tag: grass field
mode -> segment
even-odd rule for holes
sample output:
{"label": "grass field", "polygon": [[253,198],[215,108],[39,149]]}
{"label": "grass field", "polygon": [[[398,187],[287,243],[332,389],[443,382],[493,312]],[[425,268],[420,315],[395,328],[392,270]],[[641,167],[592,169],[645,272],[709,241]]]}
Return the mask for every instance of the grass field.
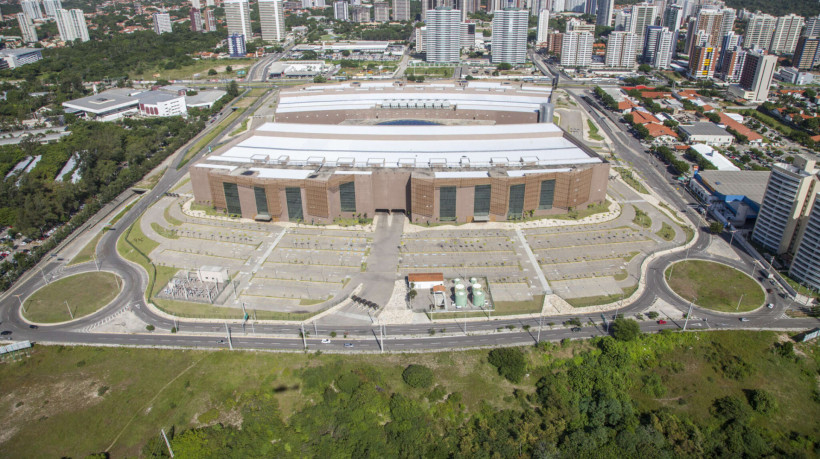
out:
{"label": "grass field", "polygon": [[[421,354],[333,355],[155,349],[35,346],[30,357],[0,365],[0,384],[5,395],[0,399],[2,443],[4,457],[82,457],[105,450],[113,457],[137,457],[146,443],[156,437],[160,428],[180,430],[218,423],[235,426],[242,422],[241,408],[254,393],[269,391],[285,421],[321,402],[323,386],[317,387],[312,375],[323,374],[331,378],[353,371],[364,374],[389,394],[395,392],[427,406],[425,389],[411,389],[402,382],[401,372],[409,363],[428,366],[445,393],[459,392],[462,409],[451,416],[476,415],[483,405],[489,413],[519,409],[528,396],[541,375],[584,364],[590,353],[601,352],[592,341],[570,341],[523,349],[530,374],[517,385],[502,379],[487,361],[487,350]],[[643,411],[663,410],[706,426],[716,421],[710,412],[713,400],[730,394],[744,399],[748,389],[763,389],[773,395],[778,409],[765,417],[757,416],[753,422],[764,423],[782,442],[794,433],[815,436],[820,432],[816,377],[820,355],[818,343],[796,344],[797,357],[783,358],[771,351],[786,336],[770,332],[723,331],[705,333],[673,333],[646,335],[628,349],[643,363],[635,366],[628,385],[617,388],[633,399],[636,409]],[[729,378],[720,363],[726,359],[735,359],[750,367],[749,375],[739,379]],[[655,390],[647,390],[647,380],[656,379]],[[319,416],[324,413],[313,411],[304,416]],[[681,442],[698,440],[684,435]]]}
{"label": "grass field", "polygon": [[[147,79],[152,80],[156,78],[169,80],[186,79],[198,79],[205,80],[214,79],[235,78],[237,70],[249,68],[258,59],[224,59],[220,60],[207,59],[197,61],[193,64],[176,69],[172,69],[168,70],[155,68],[144,72],[140,74],[131,75],[132,79]],[[207,75],[210,69],[217,71],[217,75]],[[231,66],[233,71],[229,74],[226,70],[228,66]],[[155,77],[154,74],[159,74],[159,77]],[[195,74],[200,76],[194,77]]]}
{"label": "grass field", "polygon": [[509,302],[499,301],[495,302],[495,310],[493,311],[493,315],[501,316],[502,315],[507,315],[528,314],[539,313],[542,309],[544,301],[544,295],[535,295],[532,300],[526,301],[507,301]]}
{"label": "grass field", "polygon": [[[88,315],[102,308],[114,299],[120,291],[120,281],[117,276],[111,273],[101,271],[78,274],[52,282],[34,293],[24,301],[24,316],[30,321],[40,323],[53,323],[66,321],[75,319]],[[67,310],[71,307],[71,313]]]}
{"label": "grass field", "polygon": [[645,194],[649,193],[643,184],[637,180],[631,171],[625,168],[621,167],[616,167],[615,169],[626,183],[634,189],[640,193]]}
{"label": "grass field", "polygon": [[741,312],[753,310],[761,306],[765,300],[764,290],[751,278],[745,274],[735,269],[722,264],[705,261],[690,260],[676,263],[669,267],[665,273],[669,286],[679,295],[688,301],[694,300],[695,304],[702,307],[723,312]]}
{"label": "grass field", "polygon": [[603,141],[605,139],[599,134],[599,130],[598,127],[594,124],[592,120],[588,119],[587,118],[587,122],[589,129],[589,137],[593,140],[599,141]]}
{"label": "grass field", "polygon": [[452,78],[454,70],[454,68],[450,67],[408,67],[405,72],[405,75],[421,76],[430,77],[448,78]]}
{"label": "grass field", "polygon": [[84,263],[93,260],[94,258],[96,247],[99,241],[104,233],[102,231],[95,235],[86,245],[70,262],[68,266]]}

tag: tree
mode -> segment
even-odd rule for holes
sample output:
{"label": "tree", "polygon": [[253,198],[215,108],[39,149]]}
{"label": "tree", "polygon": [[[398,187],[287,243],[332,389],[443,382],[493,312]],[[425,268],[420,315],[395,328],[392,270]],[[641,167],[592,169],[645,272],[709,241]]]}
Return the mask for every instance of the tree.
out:
{"label": "tree", "polygon": [[704,115],[708,118],[708,119],[714,123],[719,123],[720,121],[720,117],[717,113],[711,112],[709,112]]}
{"label": "tree", "polygon": [[659,317],[659,313],[655,311],[651,311],[647,313],[647,315],[648,317],[653,320],[657,319]]}
{"label": "tree", "polygon": [[230,97],[233,98],[237,97],[239,94],[239,90],[238,85],[235,81],[231,81],[228,85],[226,89],[227,92]]}
{"label": "tree", "polygon": [[313,78],[313,82],[316,83],[325,83],[327,80],[324,76],[320,75],[318,75]]}
{"label": "tree", "polygon": [[724,227],[723,223],[716,221],[715,221],[710,224],[709,229],[713,234],[717,234],[721,233],[724,229]]}
{"label": "tree", "polygon": [[227,74],[228,73],[232,73],[233,71],[233,70],[232,66],[228,65],[230,66],[227,66],[225,70]]}
{"label": "tree", "polygon": [[512,69],[512,65],[511,64],[506,62],[502,62],[497,65],[497,70],[502,71],[510,70]]}
{"label": "tree", "polygon": [[644,73],[648,73],[651,72],[652,69],[650,65],[646,64],[641,64],[638,68],[639,71]]}
{"label": "tree", "polygon": [[502,348],[492,350],[489,354],[488,362],[494,366],[497,367],[499,374],[510,381],[516,383],[520,382],[524,375],[526,370],[526,364],[523,353],[518,348]]}
{"label": "tree", "polygon": [[434,375],[432,371],[427,367],[423,365],[412,364],[405,368],[402,374],[402,378],[406,384],[414,388],[426,388],[432,385]]}
{"label": "tree", "polygon": [[208,75],[211,76],[217,75],[217,71],[214,69],[209,69],[208,71]]}
{"label": "tree", "polygon": [[632,319],[618,318],[613,321],[610,328],[612,336],[619,341],[632,341],[638,338],[641,333],[640,326],[637,321]]}

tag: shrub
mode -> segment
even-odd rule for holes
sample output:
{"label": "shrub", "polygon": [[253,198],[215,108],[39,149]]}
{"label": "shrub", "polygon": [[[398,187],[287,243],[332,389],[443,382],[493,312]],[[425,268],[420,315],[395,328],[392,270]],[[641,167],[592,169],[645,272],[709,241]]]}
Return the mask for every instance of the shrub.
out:
{"label": "shrub", "polygon": [[611,327],[610,327],[612,336],[619,341],[634,341],[641,333],[639,324],[635,320],[619,318],[612,322]]}
{"label": "shrub", "polygon": [[763,414],[769,414],[777,409],[777,403],[773,396],[769,392],[762,389],[757,389],[755,390],[751,390],[747,392],[747,399],[751,407],[757,412]]}
{"label": "shrub", "polygon": [[659,313],[655,311],[651,311],[647,313],[647,317],[648,317],[653,320],[657,319],[659,317]]}
{"label": "shrub", "polygon": [[405,368],[402,374],[402,378],[406,384],[414,388],[426,388],[433,384],[433,372],[427,367],[422,365],[412,364]]}
{"label": "shrub", "polygon": [[523,353],[519,349],[513,348],[501,348],[492,350],[489,354],[489,363],[496,367],[500,375],[514,383],[520,382],[525,373],[526,368],[526,364]]}
{"label": "shrub", "polygon": [[154,326],[149,324],[149,325],[146,326],[146,330],[151,331],[152,331],[156,328]]}

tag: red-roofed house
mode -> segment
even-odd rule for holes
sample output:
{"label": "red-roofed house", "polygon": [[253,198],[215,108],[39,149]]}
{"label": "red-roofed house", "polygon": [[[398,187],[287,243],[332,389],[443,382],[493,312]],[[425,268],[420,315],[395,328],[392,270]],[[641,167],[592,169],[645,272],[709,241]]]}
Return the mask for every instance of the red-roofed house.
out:
{"label": "red-roofed house", "polygon": [[629,112],[631,110],[638,107],[639,106],[634,103],[629,99],[625,99],[619,102],[618,103],[618,110],[625,114]]}
{"label": "red-roofed house", "polygon": [[650,135],[655,139],[652,143],[671,143],[677,141],[679,137],[676,132],[667,126],[657,123],[648,123],[644,125],[648,130]]}
{"label": "red-roofed house", "polygon": [[641,91],[641,97],[649,99],[663,99],[672,98],[672,92],[652,91]]}
{"label": "red-roofed house", "polygon": [[746,136],[750,143],[762,143],[763,139],[761,135],[742,124],[731,118],[725,114],[719,112],[720,120],[721,124],[723,124],[728,128],[730,128],[736,131],[740,134]]}
{"label": "red-roofed house", "polygon": [[633,118],[633,122],[639,124],[656,123],[660,123],[660,120],[650,113],[637,110],[631,112]]}

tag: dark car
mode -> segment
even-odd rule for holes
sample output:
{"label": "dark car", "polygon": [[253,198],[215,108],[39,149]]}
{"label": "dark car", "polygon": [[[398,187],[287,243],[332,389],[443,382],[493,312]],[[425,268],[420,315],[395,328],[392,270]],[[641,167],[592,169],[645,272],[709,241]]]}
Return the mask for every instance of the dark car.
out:
{"label": "dark car", "polygon": [[571,330],[573,332],[581,332],[581,327],[572,327]]}
{"label": "dark car", "polygon": [[30,327],[28,328],[33,329],[38,329],[38,326],[36,325],[32,325],[34,324],[28,326]]}
{"label": "dark car", "polygon": [[0,332],[0,335],[5,336],[11,335],[13,331],[7,330]]}
{"label": "dark car", "polygon": [[344,346],[346,348],[350,348],[354,347],[353,343],[345,343]]}

